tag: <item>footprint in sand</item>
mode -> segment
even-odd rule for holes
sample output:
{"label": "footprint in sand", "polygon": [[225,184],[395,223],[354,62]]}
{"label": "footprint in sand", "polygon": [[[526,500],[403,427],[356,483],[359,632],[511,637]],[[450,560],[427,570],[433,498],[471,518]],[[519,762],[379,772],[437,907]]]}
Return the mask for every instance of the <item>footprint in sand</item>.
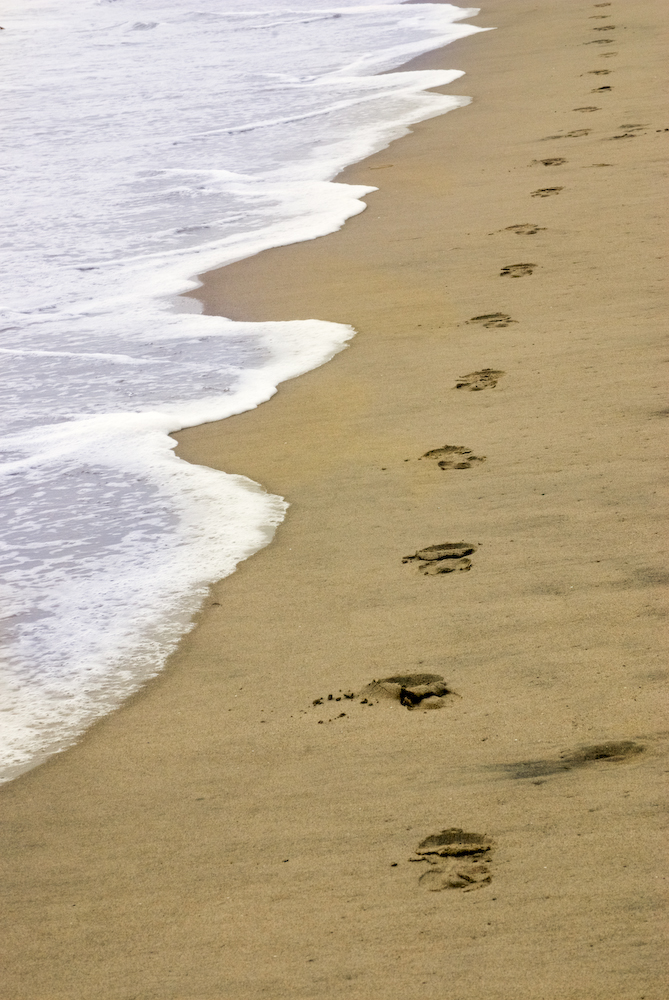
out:
{"label": "footprint in sand", "polygon": [[420,876],[419,883],[421,887],[430,891],[442,891],[448,889],[459,889],[466,892],[481,888],[492,881],[491,863],[494,846],[493,841],[485,835],[464,831],[459,828],[451,828],[429,836],[420,843],[410,861],[427,865],[427,869]]}
{"label": "footprint in sand", "polygon": [[544,141],[560,139],[567,137],[580,137],[588,135],[593,129],[578,129],[562,134],[558,134],[545,137],[539,141]]}
{"label": "footprint in sand", "polygon": [[504,328],[513,323],[519,322],[512,319],[509,315],[498,312],[497,313],[485,314],[479,316],[473,317],[466,321],[466,325],[473,324],[479,324],[487,328]]}
{"label": "footprint in sand", "polygon": [[[616,30],[616,26],[595,26],[592,30],[600,32]],[[599,17],[607,17],[606,15]]]}
{"label": "footprint in sand", "polygon": [[532,197],[540,197],[544,198],[559,194],[564,189],[561,185],[556,187],[538,189],[530,193]]}
{"label": "footprint in sand", "polygon": [[587,746],[575,751],[562,754],[556,759],[542,759],[499,766],[514,779],[535,779],[591,765],[597,762],[606,761],[618,763],[644,752],[644,746],[630,741],[619,741]]}
{"label": "footprint in sand", "polygon": [[590,93],[601,93],[608,92],[612,91],[613,87],[606,85],[601,87],[593,89]]}
{"label": "footprint in sand", "polygon": [[440,575],[460,571],[470,571],[472,564],[468,556],[475,552],[478,546],[471,543],[460,542],[456,543],[448,542],[429,546],[402,558],[402,564],[415,563],[421,575]]}
{"label": "footprint in sand", "polygon": [[507,227],[499,232],[510,231],[514,232],[518,235],[534,235],[540,231],[545,231],[545,227],[541,227],[535,224],[524,224],[515,224]]}
{"label": "footprint in sand", "polygon": [[[442,675],[426,673],[397,675],[370,682],[358,693],[340,691],[338,695],[331,694],[312,700],[312,709],[317,709],[321,714],[345,707],[351,712],[359,707],[372,707],[380,702],[394,701],[411,711],[418,709],[425,711],[443,708],[448,696],[460,697],[450,690]],[[348,716],[346,712],[340,712],[333,717],[319,719],[319,723],[335,721]]]}
{"label": "footprint in sand", "polygon": [[462,376],[455,386],[456,390],[464,388],[470,391],[480,391],[488,388],[492,388],[496,387],[498,381],[505,373],[504,371],[488,368]]}
{"label": "footprint in sand", "polygon": [[519,263],[521,264],[516,264],[504,266],[500,272],[500,276],[509,276],[514,278],[518,278],[524,276],[532,275],[534,270],[538,265],[531,263]]}
{"label": "footprint in sand", "polygon": [[613,71],[606,69],[597,69],[599,70],[588,71],[588,75],[610,75]]}
{"label": "footprint in sand", "polygon": [[367,702],[396,701],[409,710],[432,710],[444,707],[446,696],[456,694],[450,690],[441,675],[426,673],[398,675],[379,680],[374,680],[363,689],[361,694]]}
{"label": "footprint in sand", "polygon": [[602,109],[598,107],[594,106],[582,106],[584,107],[579,107],[571,110],[578,112],[594,112]]}
{"label": "footprint in sand", "polygon": [[639,131],[649,126],[646,124],[624,124],[618,127],[625,130],[622,134],[621,134],[608,137],[609,140],[613,140],[625,138],[635,137],[640,134],[646,134]]}
{"label": "footprint in sand", "polygon": [[582,44],[586,45],[590,45],[594,44],[596,45],[609,44],[613,42],[613,39],[596,39]]}
{"label": "footprint in sand", "polygon": [[555,157],[538,160],[533,160],[530,165],[539,164],[546,166],[557,166],[562,165],[568,162],[565,158],[559,157]]}
{"label": "footprint in sand", "polygon": [[473,463],[485,462],[487,458],[473,455],[472,451],[462,446],[457,446],[445,445],[439,448],[433,449],[425,453],[419,460],[426,459],[436,460],[439,468],[443,470],[461,470],[471,468]]}

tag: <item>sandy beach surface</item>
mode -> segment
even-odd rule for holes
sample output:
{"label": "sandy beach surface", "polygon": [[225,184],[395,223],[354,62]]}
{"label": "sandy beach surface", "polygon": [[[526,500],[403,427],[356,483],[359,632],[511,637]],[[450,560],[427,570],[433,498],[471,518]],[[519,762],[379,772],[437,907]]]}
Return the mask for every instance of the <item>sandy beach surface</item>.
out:
{"label": "sandy beach surface", "polygon": [[[472,95],[471,105],[414,127],[413,134],[344,173],[341,180],[378,186],[365,211],[332,236],[268,252],[206,276],[199,292],[208,312],[249,320],[318,318],[353,324],[359,335],[330,364],[286,384],[259,410],[179,433],[180,457],[250,477],[292,504],[274,542],[214,588],[200,617],[162,675],[71,749],[2,789],[2,1000],[327,1000],[663,1000],[667,996],[666,929],[666,599],[669,580],[662,518],[661,437],[666,426],[665,184],[669,127],[666,98],[667,11],[661,1],[490,0],[473,23],[496,27],[409,64],[466,70],[445,92]],[[371,680],[416,674],[444,677],[430,692],[411,681],[366,690]]]}

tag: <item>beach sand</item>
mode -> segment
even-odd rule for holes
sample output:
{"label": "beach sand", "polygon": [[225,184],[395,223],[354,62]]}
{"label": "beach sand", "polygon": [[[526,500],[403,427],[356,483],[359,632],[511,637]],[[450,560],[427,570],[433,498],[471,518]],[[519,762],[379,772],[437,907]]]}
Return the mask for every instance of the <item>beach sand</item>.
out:
{"label": "beach sand", "polygon": [[[668,24],[661,0],[610,3],[490,0],[474,23],[495,27],[410,64],[466,70],[445,92],[472,95],[473,104],[415,127],[412,134],[343,174],[346,182],[378,185],[365,211],[329,237],[268,252],[207,275],[199,292],[208,312],[248,320],[318,318],[353,324],[358,336],[331,363],[288,383],[259,410],[178,434],[180,457],[250,477],[291,503],[274,541],[214,588],[201,615],[161,676],[67,751],[2,789],[2,1000],[349,998],[356,1000],[661,1000],[666,997],[665,818],[661,785],[667,769],[666,680],[666,570],[660,480],[665,311],[661,189],[669,132],[661,74]],[[370,680],[415,672],[442,675],[451,693],[415,708],[362,692]],[[468,542],[469,561],[402,561],[426,546]],[[416,854],[424,839],[448,829],[465,831],[442,837],[452,854]],[[461,571],[426,575],[420,566],[463,566]],[[471,450],[420,458],[445,444]]]}

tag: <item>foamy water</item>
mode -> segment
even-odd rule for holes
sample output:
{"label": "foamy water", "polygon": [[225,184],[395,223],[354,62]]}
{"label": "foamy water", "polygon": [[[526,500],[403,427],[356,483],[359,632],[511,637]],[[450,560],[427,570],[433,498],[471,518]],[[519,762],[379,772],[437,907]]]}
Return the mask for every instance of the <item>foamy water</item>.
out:
{"label": "foamy water", "polygon": [[477,12],[440,4],[403,5],[247,0],[23,0],[6,5],[2,32],[4,153],[0,168],[3,189],[2,408],[2,572],[3,658],[0,667],[0,778],[9,778],[69,744],[92,720],[107,712],[162,666],[212,583],[271,540],[287,504],[248,479],[190,465],[175,458],[169,432],[250,409],[271,398],[280,382],[323,364],[344,347],[355,331],[323,319],[278,323],[240,323],[199,314],[196,301],[174,297],[197,285],[192,276],[266,249],[331,233],[365,207],[361,197],[375,189],[331,183],[338,171],[404,134],[410,124],[466,104],[468,99],[424,92],[459,78],[458,70],[377,74],[480,28],[457,22]]}

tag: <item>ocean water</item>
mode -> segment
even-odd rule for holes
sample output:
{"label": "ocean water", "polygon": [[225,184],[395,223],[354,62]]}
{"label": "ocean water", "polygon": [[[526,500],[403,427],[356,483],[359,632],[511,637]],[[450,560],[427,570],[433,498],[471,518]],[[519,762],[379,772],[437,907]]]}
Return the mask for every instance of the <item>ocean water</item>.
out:
{"label": "ocean water", "polygon": [[241,323],[200,314],[197,301],[177,297],[197,285],[194,275],[270,248],[331,233],[366,206],[360,198],[375,189],[332,183],[338,171],[403,135],[411,124],[466,104],[468,99],[425,92],[459,78],[459,71],[391,72],[412,57],[481,29],[461,22],[478,11],[441,4],[250,0],[7,0],[1,33],[3,122],[0,347],[2,378],[0,477],[2,649],[0,668],[0,780],[6,780],[71,744],[78,734],[158,671],[190,623],[211,582],[232,573],[239,562],[270,542],[288,504],[248,479],[185,463],[174,456],[169,432],[250,409],[270,399],[279,383],[324,363],[347,345],[355,330],[323,319],[278,323]]}

